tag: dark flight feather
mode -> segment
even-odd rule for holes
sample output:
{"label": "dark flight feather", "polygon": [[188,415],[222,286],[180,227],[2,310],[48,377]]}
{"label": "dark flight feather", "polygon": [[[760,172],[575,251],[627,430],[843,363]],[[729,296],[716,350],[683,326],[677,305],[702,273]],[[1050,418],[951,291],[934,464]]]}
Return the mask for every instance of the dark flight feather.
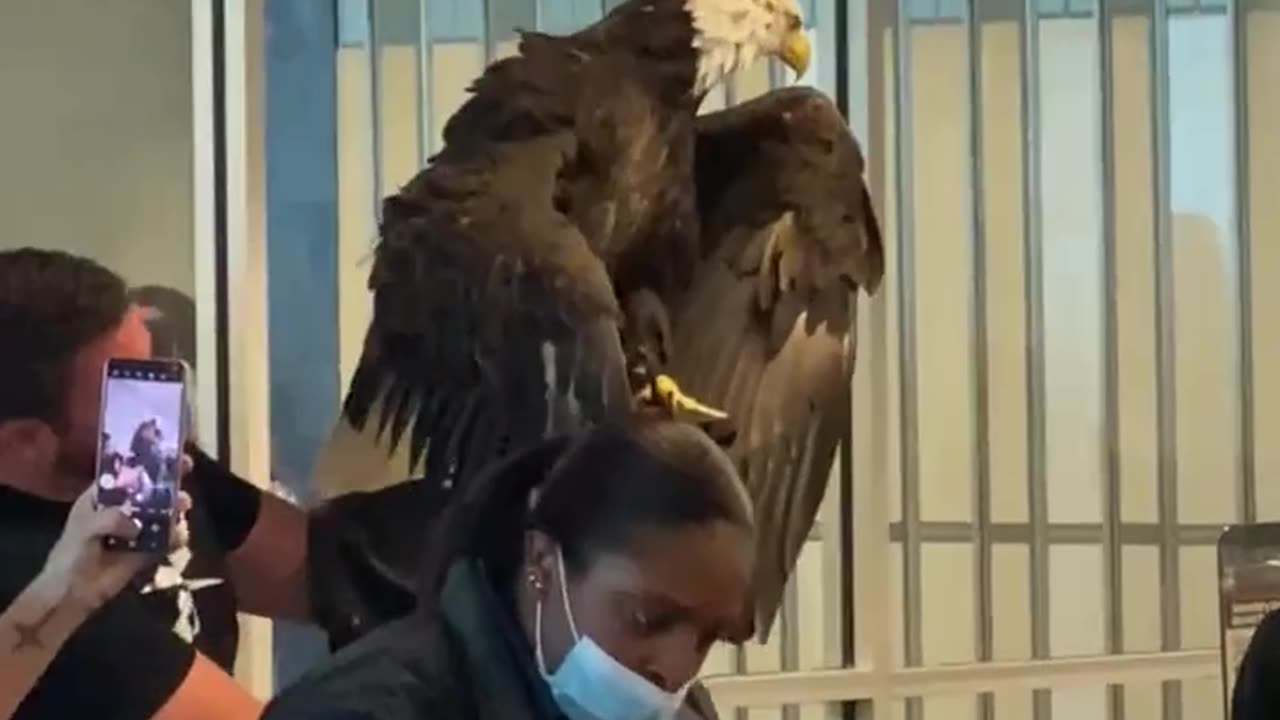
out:
{"label": "dark flight feather", "polygon": [[580,412],[596,417],[631,402],[617,334],[618,311],[606,270],[575,226],[552,206],[553,183],[547,182],[569,158],[571,141],[559,135],[492,147],[478,160],[435,165],[388,202],[370,284],[375,296],[375,315],[344,411],[353,424],[377,423],[389,447],[401,443],[410,427],[413,449],[427,453],[426,478],[443,481],[455,475],[465,476],[493,458],[497,445],[528,445],[545,434],[572,429]]}
{"label": "dark flight feather", "polygon": [[406,476],[421,475],[429,482],[468,478],[483,464],[541,438],[628,410],[632,401],[619,331],[622,314],[617,301],[639,286],[664,294],[686,282],[699,248],[693,177],[696,60],[692,25],[682,0],[630,0],[591,27],[566,37],[522,32],[518,55],[493,63],[471,86],[471,96],[445,125],[443,150],[400,192],[386,200],[370,285],[374,298],[373,316],[340,420],[358,433],[374,433],[378,451],[389,458],[408,445]]}
{"label": "dark flight feather", "polygon": [[758,535],[754,618],[759,638],[766,638],[786,584],[816,517],[839,443],[851,423],[846,391],[854,369],[857,290],[875,291],[883,275],[883,252],[879,229],[862,176],[864,161],[855,139],[831,101],[813,89],[793,88],[776,91],[736,107],[702,117],[698,126],[697,175],[704,256],[688,294],[673,308],[675,349],[671,370],[686,392],[728,413],[737,432],[731,452],[754,500]]}

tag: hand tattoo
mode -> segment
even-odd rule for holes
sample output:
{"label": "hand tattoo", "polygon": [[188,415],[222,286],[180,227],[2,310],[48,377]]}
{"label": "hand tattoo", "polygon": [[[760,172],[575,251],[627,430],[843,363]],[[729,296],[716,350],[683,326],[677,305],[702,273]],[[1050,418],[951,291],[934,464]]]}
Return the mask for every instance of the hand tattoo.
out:
{"label": "hand tattoo", "polygon": [[14,653],[29,648],[44,649],[43,642],[39,635],[52,618],[57,608],[56,605],[50,607],[39,617],[30,623],[14,622],[14,628],[17,635],[17,639],[14,649]]}

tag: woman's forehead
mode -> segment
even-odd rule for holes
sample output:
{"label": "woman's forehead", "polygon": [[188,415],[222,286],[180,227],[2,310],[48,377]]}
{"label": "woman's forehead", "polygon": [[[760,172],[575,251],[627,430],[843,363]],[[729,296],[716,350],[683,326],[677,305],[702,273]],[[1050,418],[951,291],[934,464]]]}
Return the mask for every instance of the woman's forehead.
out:
{"label": "woman's forehead", "polygon": [[746,532],[727,523],[714,523],[708,525],[675,530],[647,530],[638,532],[631,540],[625,553],[601,555],[592,566],[591,582],[597,589],[607,592],[624,592],[646,599],[657,600],[692,611],[699,616],[714,616],[717,621],[738,617],[749,586],[752,570],[750,537]]}

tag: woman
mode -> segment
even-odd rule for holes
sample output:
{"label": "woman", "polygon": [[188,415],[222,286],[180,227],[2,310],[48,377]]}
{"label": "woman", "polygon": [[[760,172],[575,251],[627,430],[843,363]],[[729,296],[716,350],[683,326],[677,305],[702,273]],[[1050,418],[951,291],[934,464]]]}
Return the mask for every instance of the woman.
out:
{"label": "woman", "polygon": [[628,424],[598,428],[575,438],[551,440],[502,464],[471,483],[444,521],[424,575],[421,612],[377,630],[346,649],[278,697],[263,716],[271,720],[413,720],[529,719],[613,720],[715,717],[704,692],[687,693],[713,641],[742,641],[749,633],[746,599],[753,567],[751,510],[748,498],[726,455],[697,428],[668,421],[638,419]]}

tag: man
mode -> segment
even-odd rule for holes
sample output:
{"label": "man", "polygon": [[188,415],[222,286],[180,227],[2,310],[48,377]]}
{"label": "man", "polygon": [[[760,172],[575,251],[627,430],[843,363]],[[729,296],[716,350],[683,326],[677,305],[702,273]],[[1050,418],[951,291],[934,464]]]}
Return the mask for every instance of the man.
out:
{"label": "man", "polygon": [[[262,707],[228,676],[236,655],[236,610],[267,617],[319,623],[339,645],[413,609],[417,558],[423,546],[406,536],[406,528],[426,529],[425,511],[444,506],[445,490],[410,481],[372,495],[356,494],[336,499],[309,514],[235,476],[192,445],[193,470],[182,482],[194,501],[189,515],[190,549],[163,560],[152,576],[139,578],[140,592],[126,592],[109,601],[74,634],[14,717],[18,720],[61,720],[86,716],[101,720],[237,720],[257,717]],[[102,372],[108,357],[147,358],[152,351],[146,313],[130,301],[123,279],[95,262],[63,253],[29,248],[0,252],[0,608],[6,607],[35,577],[63,527],[72,503],[95,478]],[[37,468],[29,461],[33,449],[54,447],[55,464]]]}
{"label": "man", "polygon": [[[300,619],[307,617],[304,571],[306,519],[301,512],[242,483],[203,483],[197,472],[187,484],[196,506],[190,514],[192,554],[202,556],[204,564],[198,571],[206,584],[196,595],[203,631],[188,644],[172,630],[180,610],[173,598],[156,591],[145,596],[128,591],[106,602],[68,641],[14,716],[19,720],[87,717],[126,720],[185,720],[257,718],[261,706],[226,674],[235,656],[235,610]],[[25,249],[0,253],[0,606],[7,607],[37,574],[60,533],[72,504],[95,477],[102,371],[109,357],[146,358],[151,342],[140,313],[128,303],[124,281],[95,262],[56,252]],[[256,527],[261,522],[300,539],[273,549],[268,563],[262,556],[268,537]],[[37,468],[28,460],[39,448],[53,448],[54,462]],[[32,643],[39,644],[40,618],[32,618]],[[220,510],[221,522],[209,522],[212,509]],[[202,492],[208,484],[219,489],[212,495]],[[236,584],[238,576],[258,580]],[[194,562],[184,569],[191,578]]]}

